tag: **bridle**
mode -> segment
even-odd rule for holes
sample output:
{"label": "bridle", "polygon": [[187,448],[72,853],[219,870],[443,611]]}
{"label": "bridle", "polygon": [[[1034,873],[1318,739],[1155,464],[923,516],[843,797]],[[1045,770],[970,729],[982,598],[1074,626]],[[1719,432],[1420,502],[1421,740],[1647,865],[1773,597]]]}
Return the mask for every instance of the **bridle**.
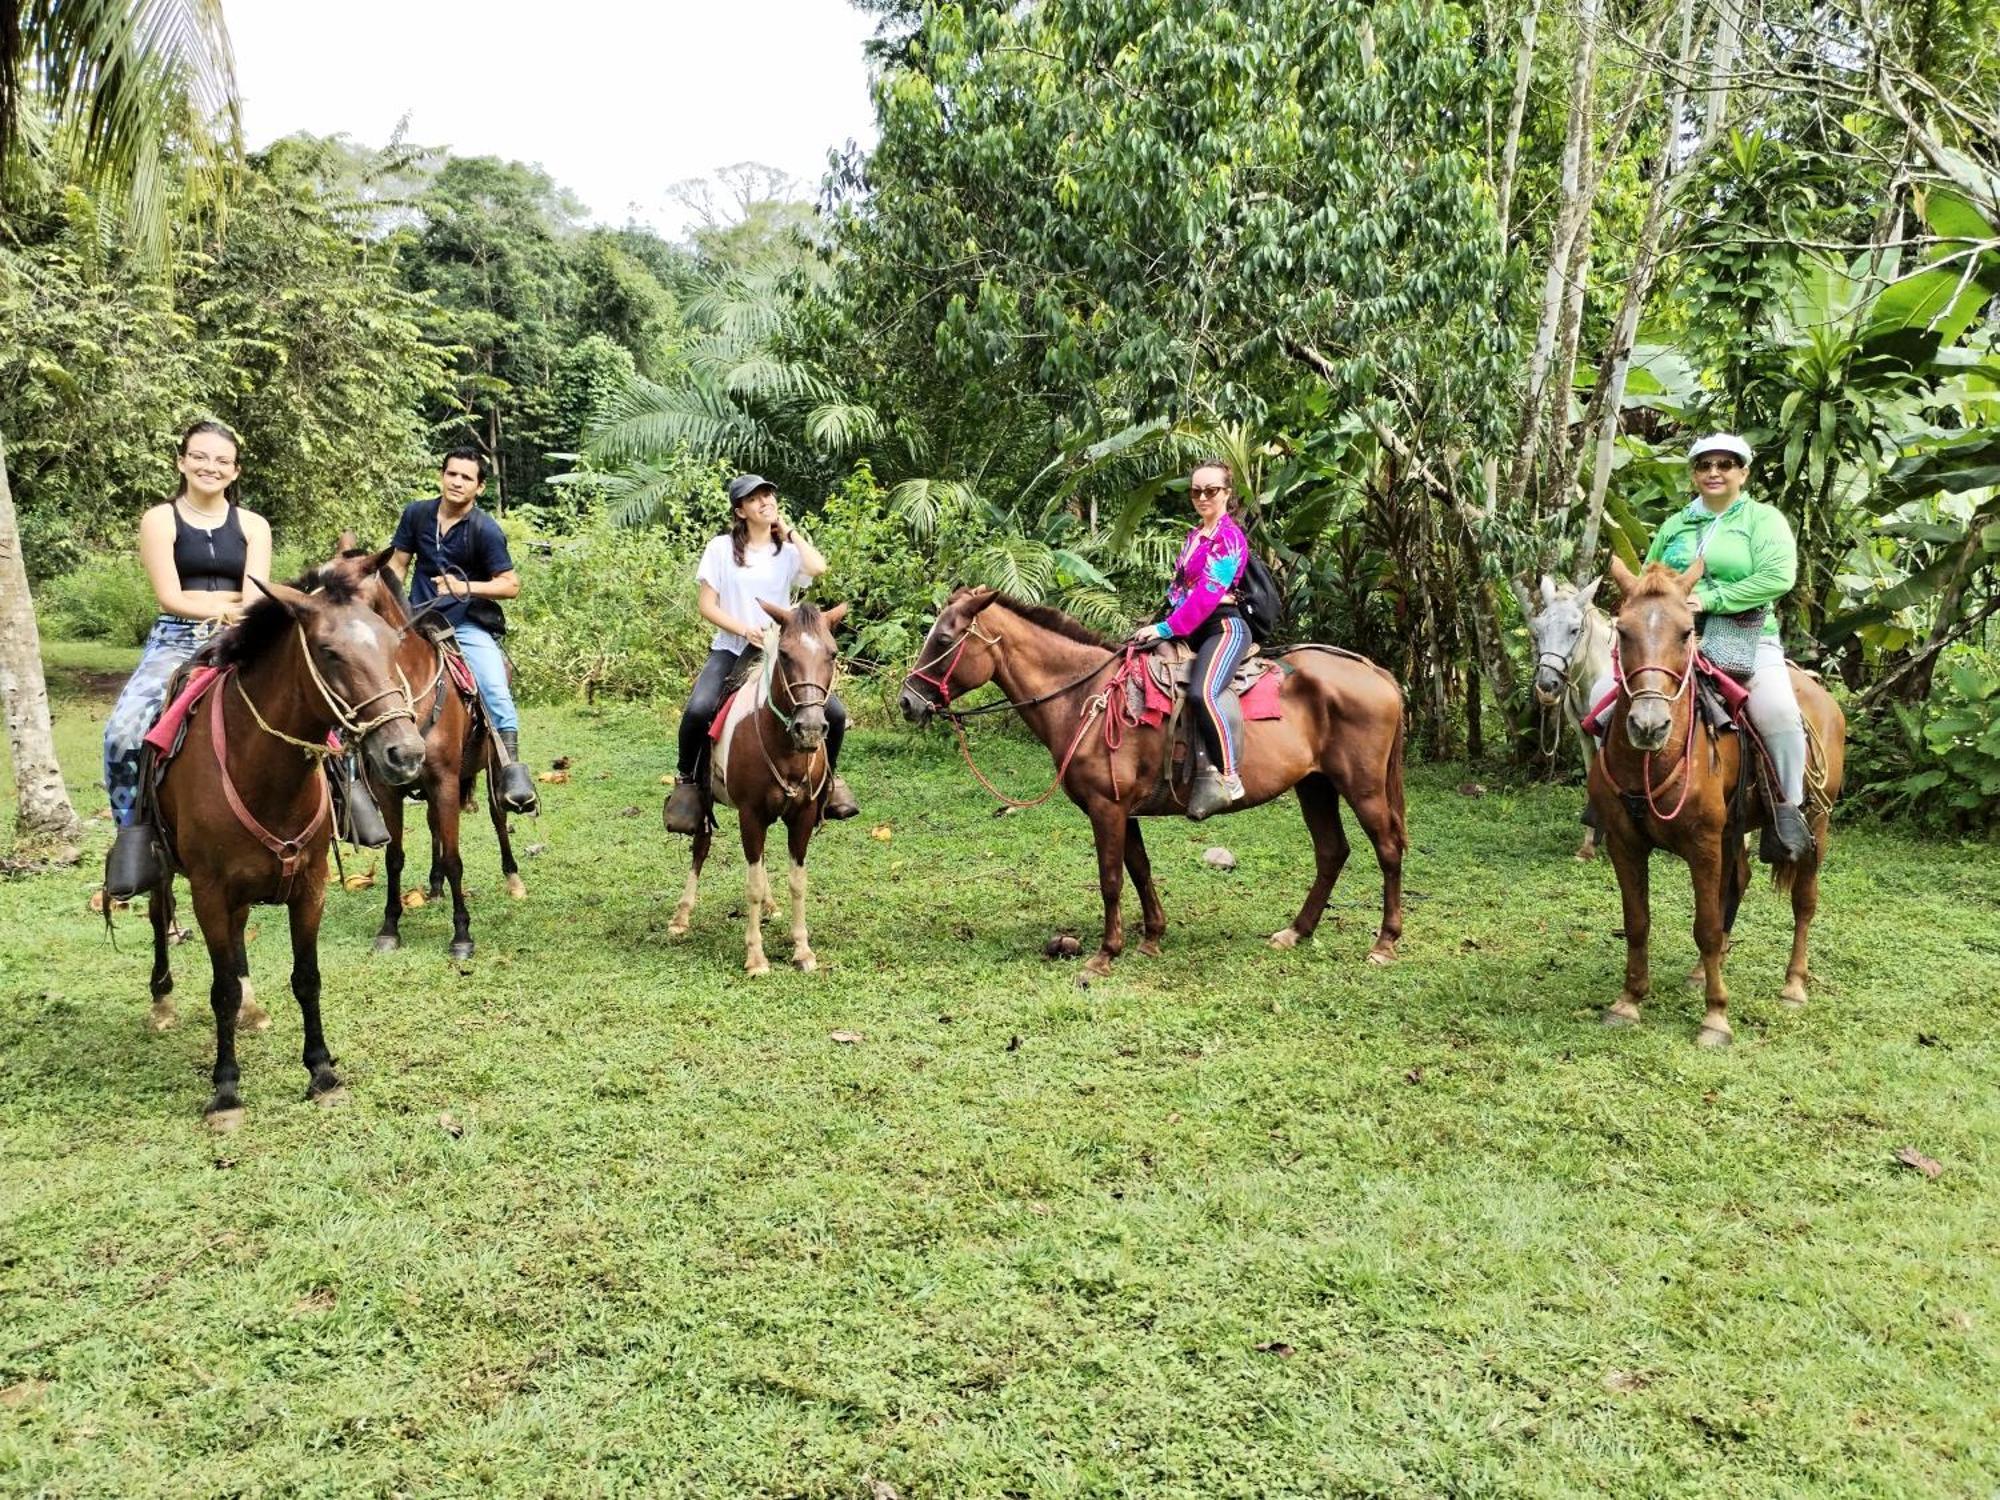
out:
{"label": "bridle", "polygon": [[[932,709],[960,730],[965,720],[995,713],[1039,706],[1064,696],[1089,682],[1121,657],[1115,650],[1107,661],[1091,668],[1070,682],[1027,700],[1002,699],[967,710],[951,710],[950,705],[953,691],[951,683],[964,650],[975,639],[997,649],[1003,644],[1000,638],[980,631],[975,621],[969,621],[954,645],[943,649],[929,661],[918,664],[905,674],[904,683],[921,683],[935,690],[940,702]],[[930,673],[924,669],[945,662],[941,673]]]}
{"label": "bridle", "polygon": [[[403,718],[415,722],[414,696],[400,666],[395,669],[398,682],[353,703],[344,698],[327,681],[308,642],[303,624],[295,622],[295,632],[309,676],[336,725],[357,745],[381,726]],[[309,757],[323,760],[340,752],[323,743],[316,745],[273,727],[264,717],[242,684],[240,673],[232,672],[236,689],[261,731],[300,749]],[[403,701],[372,718],[362,719],[362,711],[390,694],[400,692]]]}
{"label": "bridle", "polygon": [[[1667,665],[1648,664],[1626,674],[1615,635],[1612,646],[1612,666],[1620,693],[1625,698],[1628,721],[1631,708],[1643,699],[1654,699],[1666,704],[1670,717],[1681,700],[1690,693],[1696,672],[1697,639],[1690,636],[1685,660],[1679,671]],[[1643,752],[1643,786],[1647,809],[1662,823],[1674,822],[1684,808],[1693,779],[1690,768],[1698,715],[1690,709],[1687,715],[1688,726],[1680,758],[1667,773],[1679,768],[1683,786],[1671,812],[1662,812],[1656,804],[1652,772],[1654,751]],[[1672,694],[1657,688],[1632,688],[1633,677],[1643,678],[1649,674],[1662,675],[1675,684]],[[1621,797],[1629,796],[1612,775],[1607,759],[1604,772]]]}

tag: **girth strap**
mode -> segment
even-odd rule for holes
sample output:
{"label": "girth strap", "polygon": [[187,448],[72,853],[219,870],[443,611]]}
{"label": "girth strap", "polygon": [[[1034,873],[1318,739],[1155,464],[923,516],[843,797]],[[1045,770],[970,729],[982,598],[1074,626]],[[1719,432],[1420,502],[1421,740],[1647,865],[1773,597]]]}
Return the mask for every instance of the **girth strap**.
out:
{"label": "girth strap", "polygon": [[[311,772],[319,786],[319,807],[309,824],[294,838],[282,841],[257,820],[240,797],[228,770],[226,726],[223,705],[226,694],[218,690],[211,692],[211,738],[226,802],[242,827],[251,834],[279,861],[280,878],[277,902],[288,902],[293,881],[303,866],[309,851],[306,847],[330,817],[331,796],[324,770],[315,765]],[[233,675],[236,669],[231,667],[226,675]]]}

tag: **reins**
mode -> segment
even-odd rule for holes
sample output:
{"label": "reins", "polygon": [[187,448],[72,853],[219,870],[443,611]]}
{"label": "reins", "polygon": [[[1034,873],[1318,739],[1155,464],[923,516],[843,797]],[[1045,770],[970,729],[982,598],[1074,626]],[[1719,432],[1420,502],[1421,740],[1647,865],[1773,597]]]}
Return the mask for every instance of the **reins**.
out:
{"label": "reins", "polygon": [[[1614,674],[1628,713],[1640,699],[1651,698],[1666,703],[1670,714],[1683,697],[1690,694],[1696,671],[1696,643],[1691,637],[1684,666],[1678,671],[1665,665],[1645,665],[1630,676],[1663,675],[1678,682],[1672,695],[1653,688],[1632,689],[1615,638],[1611,653]],[[1652,774],[1654,751],[1643,752],[1642,769],[1643,792],[1648,810],[1662,824],[1675,821],[1684,809],[1692,784],[1692,755],[1698,716],[1690,702],[1687,715],[1688,725],[1680,758],[1667,774],[1679,768],[1682,783],[1680,793],[1671,812],[1663,812],[1658,808]],[[1607,759],[1604,772],[1622,799],[1630,795],[1617,782]],[[1612,743],[1607,727],[1606,747]]]}

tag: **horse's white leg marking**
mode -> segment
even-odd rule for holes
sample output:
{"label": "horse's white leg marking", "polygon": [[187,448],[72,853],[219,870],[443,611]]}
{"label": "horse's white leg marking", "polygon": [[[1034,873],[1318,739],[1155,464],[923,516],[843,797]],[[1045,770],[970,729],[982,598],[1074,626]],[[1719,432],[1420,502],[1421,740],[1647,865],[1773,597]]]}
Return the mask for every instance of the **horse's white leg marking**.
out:
{"label": "horse's white leg marking", "polygon": [[745,934],[746,948],[745,971],[752,976],[769,973],[769,964],[763,949],[761,926],[765,903],[769,896],[769,885],[763,861],[759,860],[749,865],[746,878],[745,919]]}
{"label": "horse's white leg marking", "polygon": [[699,877],[697,872],[691,867],[686,877],[682,896],[675,910],[668,929],[670,934],[676,936],[683,935],[688,931],[697,895]]}
{"label": "horse's white leg marking", "polygon": [[793,942],[792,962],[803,972],[813,972],[817,966],[816,957],[809,947],[806,917],[806,906],[808,885],[806,867],[802,862],[792,862],[789,871],[789,885],[791,898],[792,918],[791,934]]}

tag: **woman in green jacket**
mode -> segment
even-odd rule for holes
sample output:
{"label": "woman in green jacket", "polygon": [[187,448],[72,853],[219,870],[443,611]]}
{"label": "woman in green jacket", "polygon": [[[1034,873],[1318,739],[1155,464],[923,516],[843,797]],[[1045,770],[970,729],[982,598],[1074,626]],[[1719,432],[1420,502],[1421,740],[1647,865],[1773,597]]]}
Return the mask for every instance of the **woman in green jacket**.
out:
{"label": "woman in green jacket", "polygon": [[[1807,746],[1804,724],[1791,681],[1773,605],[1793,588],[1797,574],[1796,544],[1789,524],[1778,508],[1742,495],[1752,450],[1740,436],[1716,434],[1695,441],[1688,456],[1696,497],[1660,525],[1645,559],[1685,572],[1699,556],[1705,568],[1689,600],[1698,618],[1762,613],[1762,633],[1755,650],[1748,714],[1769,755],[1784,801],[1772,810],[1772,831],[1785,859],[1793,862],[1809,853],[1813,841],[1802,812]],[[1592,688],[1591,703],[1600,702],[1616,684],[1609,673]]]}

